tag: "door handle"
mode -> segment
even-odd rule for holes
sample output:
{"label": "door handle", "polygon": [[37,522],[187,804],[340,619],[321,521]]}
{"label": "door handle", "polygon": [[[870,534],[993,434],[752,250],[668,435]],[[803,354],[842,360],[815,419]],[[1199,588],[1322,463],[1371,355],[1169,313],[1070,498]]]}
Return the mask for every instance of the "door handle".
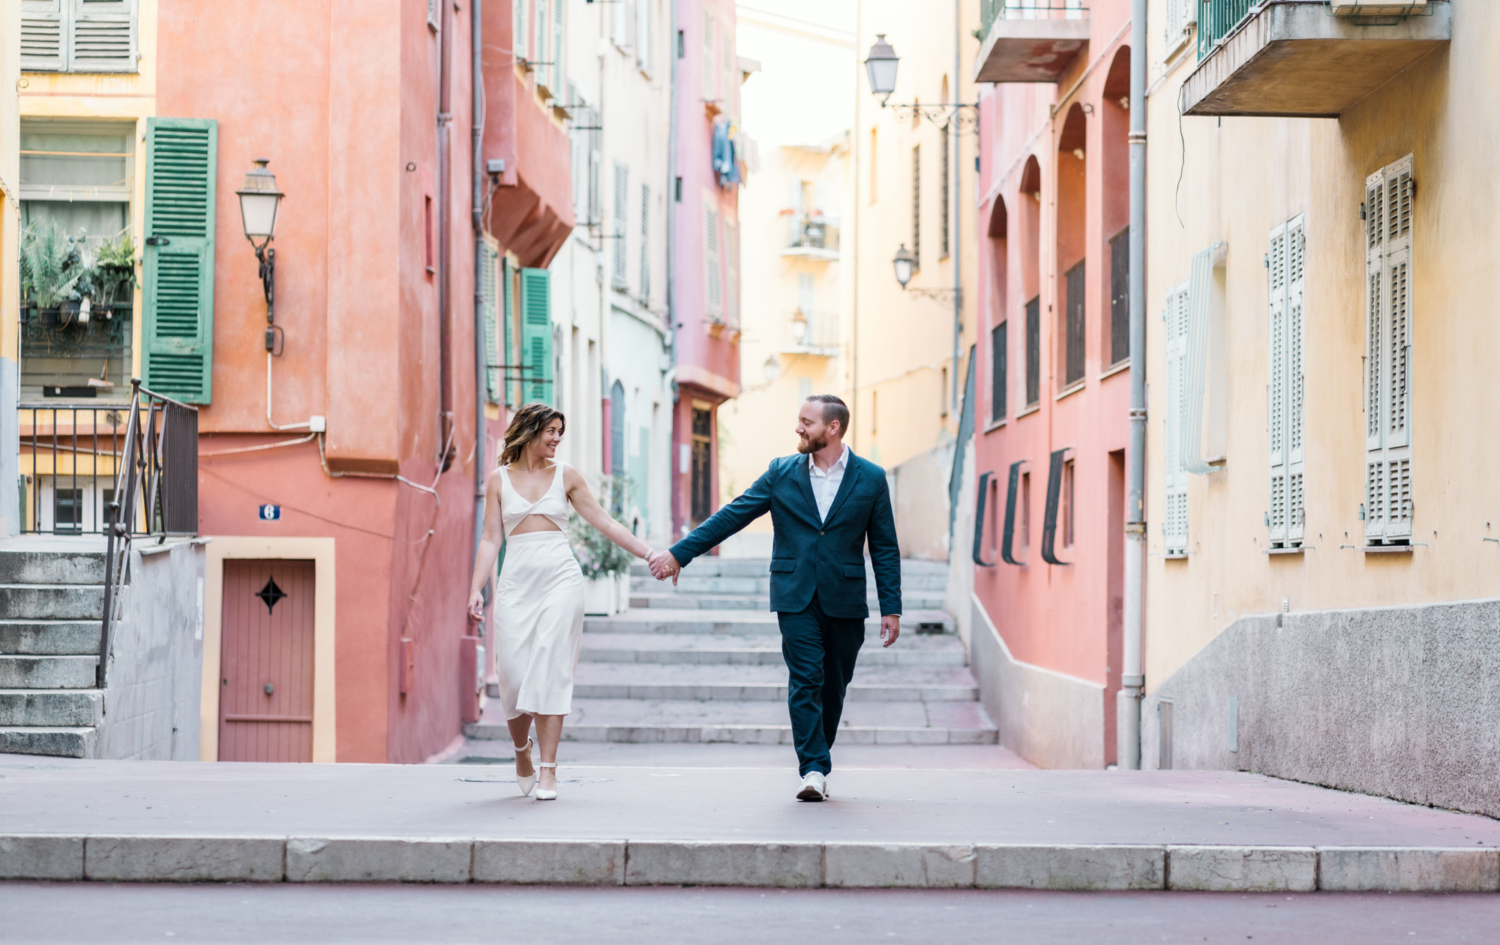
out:
{"label": "door handle", "polygon": [[146,245],[163,245],[161,246],[170,245],[170,238],[164,237],[150,236],[145,239]]}

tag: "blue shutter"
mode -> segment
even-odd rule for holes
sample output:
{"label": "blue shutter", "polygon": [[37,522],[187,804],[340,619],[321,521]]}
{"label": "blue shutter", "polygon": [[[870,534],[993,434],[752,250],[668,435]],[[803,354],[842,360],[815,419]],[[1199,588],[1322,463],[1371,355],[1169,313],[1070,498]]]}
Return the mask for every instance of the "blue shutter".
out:
{"label": "blue shutter", "polygon": [[522,268],[520,272],[521,280],[521,331],[523,376],[522,381],[522,400],[526,402],[540,402],[555,405],[553,375],[553,341],[551,321],[550,291],[551,273],[546,269]]}

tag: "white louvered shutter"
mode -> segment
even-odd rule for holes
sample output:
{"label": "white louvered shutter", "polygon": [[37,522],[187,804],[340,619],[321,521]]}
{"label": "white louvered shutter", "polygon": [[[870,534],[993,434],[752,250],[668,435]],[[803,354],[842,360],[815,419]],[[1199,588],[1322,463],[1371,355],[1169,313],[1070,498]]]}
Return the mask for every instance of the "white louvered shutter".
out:
{"label": "white louvered shutter", "polygon": [[1212,297],[1213,261],[1215,249],[1211,247],[1194,254],[1187,297],[1187,316],[1183,342],[1185,386],[1183,392],[1180,455],[1183,469],[1190,474],[1205,475],[1214,469],[1203,459],[1202,436],[1205,394],[1208,365],[1209,311]]}
{"label": "white louvered shutter", "polygon": [[1366,539],[1372,543],[1404,542],[1413,536],[1413,507],[1410,411],[1412,311],[1411,296],[1411,234],[1413,205],[1412,160],[1410,155],[1367,178],[1366,223],[1367,246],[1366,441]]}
{"label": "white louvered shutter", "polygon": [[617,161],[614,166],[613,197],[613,227],[612,284],[614,288],[623,289],[627,287],[627,239],[626,241],[628,169],[626,165]]}
{"label": "white louvered shutter", "polygon": [[739,244],[737,223],[725,220],[725,266],[727,273],[725,299],[726,320],[731,327],[738,328],[740,323],[739,300]]}
{"label": "white louvered shutter", "polygon": [[1164,443],[1165,503],[1163,529],[1166,554],[1170,556],[1185,555],[1188,547],[1187,480],[1182,447],[1186,413],[1187,359],[1187,332],[1189,301],[1189,284],[1185,283],[1168,292],[1163,318],[1166,328],[1165,358],[1166,400]]}
{"label": "white louvered shutter", "polygon": [[487,400],[492,403],[500,403],[502,379],[499,365],[505,363],[499,348],[500,307],[499,290],[499,255],[495,246],[487,240],[483,246],[483,269],[481,275],[481,287],[483,296],[484,344],[486,363],[486,386]]}
{"label": "white louvered shutter", "polygon": [[1270,481],[1268,504],[1269,537],[1272,548],[1299,547],[1304,534],[1304,381],[1305,377],[1304,324],[1305,225],[1302,214],[1271,230],[1268,256],[1269,338],[1268,416]]}
{"label": "white louvered shutter", "polygon": [[136,72],[137,23],[136,0],[65,0],[73,4],[69,37],[69,72]]}
{"label": "white louvered shutter", "polygon": [[517,61],[529,58],[528,31],[528,9],[530,0],[513,0],[513,59]]}
{"label": "white louvered shutter", "polygon": [[722,293],[722,271],[719,234],[719,214],[716,208],[710,205],[705,208],[704,220],[705,230],[706,304],[708,316],[714,321],[722,321],[723,304]]}
{"label": "white louvered shutter", "polygon": [[563,91],[565,26],[565,0],[553,0],[552,11],[550,88],[559,99]]}
{"label": "white louvered shutter", "polygon": [[21,0],[20,67],[23,71],[61,71],[65,69],[66,57],[66,21],[63,5],[64,1],[71,4],[74,0]]}
{"label": "white louvered shutter", "polygon": [[717,73],[716,61],[717,35],[714,16],[712,11],[705,9],[703,13],[702,62],[702,75],[703,97],[706,101],[714,101],[718,99],[715,88]]}
{"label": "white louvered shutter", "polygon": [[650,73],[652,65],[651,57],[652,53],[652,29],[651,0],[637,0],[635,50],[637,65],[643,71]]}
{"label": "white louvered shutter", "polygon": [[651,259],[649,231],[650,211],[650,185],[642,185],[640,215],[640,264],[638,292],[642,302],[649,306],[651,293]]}

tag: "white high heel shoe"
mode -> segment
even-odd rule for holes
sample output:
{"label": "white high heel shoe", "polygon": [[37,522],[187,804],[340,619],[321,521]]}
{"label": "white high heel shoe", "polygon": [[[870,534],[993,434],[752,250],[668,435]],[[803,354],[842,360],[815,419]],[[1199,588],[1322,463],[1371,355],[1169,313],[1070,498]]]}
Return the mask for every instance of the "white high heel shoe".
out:
{"label": "white high heel shoe", "polygon": [[[518,764],[517,783],[522,796],[529,796],[538,780],[538,775],[533,765],[533,774],[524,777],[519,774],[519,764]],[[529,737],[526,745],[516,747],[517,760],[519,763],[519,756],[523,751],[529,753],[533,746],[533,740]]]}
{"label": "white high heel shoe", "polygon": [[[559,794],[555,789],[551,790],[538,788],[536,790],[536,800],[541,801],[555,800]],[[550,763],[546,762],[538,762],[536,768],[549,768],[556,769],[558,765],[554,762]]]}

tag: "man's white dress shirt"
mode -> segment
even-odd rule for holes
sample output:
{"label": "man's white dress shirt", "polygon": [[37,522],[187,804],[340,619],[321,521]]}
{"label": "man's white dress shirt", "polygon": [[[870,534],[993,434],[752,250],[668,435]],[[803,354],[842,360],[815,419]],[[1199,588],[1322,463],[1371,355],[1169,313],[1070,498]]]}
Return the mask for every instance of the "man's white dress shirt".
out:
{"label": "man's white dress shirt", "polygon": [[818,469],[812,454],[809,454],[809,468],[811,484],[821,521],[825,522],[830,508],[838,492],[846,469],[849,452],[848,446],[844,446],[841,457],[825,471]]}

